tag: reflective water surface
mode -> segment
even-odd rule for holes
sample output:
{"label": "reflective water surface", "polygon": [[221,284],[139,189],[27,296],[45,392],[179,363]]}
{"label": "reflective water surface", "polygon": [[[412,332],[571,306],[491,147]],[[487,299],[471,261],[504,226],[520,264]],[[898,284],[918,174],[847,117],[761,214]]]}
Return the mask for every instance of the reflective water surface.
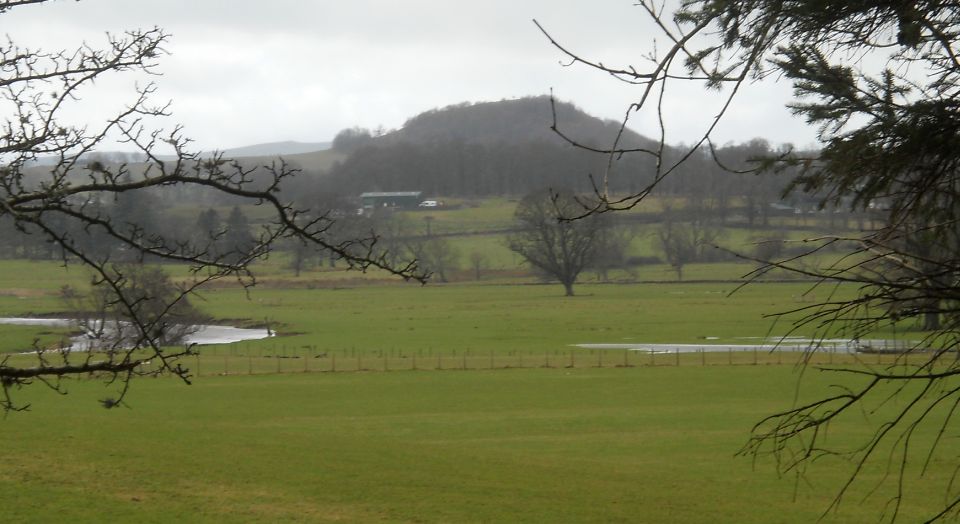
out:
{"label": "reflective water surface", "polygon": [[[185,337],[184,343],[201,345],[230,343],[251,340],[256,340],[270,337],[272,334],[269,330],[257,328],[252,329],[218,325],[200,325],[195,332]],[[0,324],[6,324],[36,326],[65,327],[80,327],[77,321],[69,319],[25,318],[0,318]],[[84,334],[71,338],[71,350],[84,350],[90,348],[90,341]]]}

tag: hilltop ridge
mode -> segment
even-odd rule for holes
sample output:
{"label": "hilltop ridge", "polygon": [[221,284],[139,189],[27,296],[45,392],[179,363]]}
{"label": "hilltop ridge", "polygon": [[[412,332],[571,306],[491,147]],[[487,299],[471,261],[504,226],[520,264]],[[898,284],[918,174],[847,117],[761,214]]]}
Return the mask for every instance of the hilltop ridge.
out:
{"label": "hilltop ridge", "polygon": [[[559,129],[577,143],[601,149],[611,147],[620,129],[619,123],[594,117],[567,102],[557,101],[552,105],[548,95],[491,102],[463,103],[426,111],[407,120],[403,127],[379,136],[372,136],[368,131],[356,128],[343,131],[334,141],[333,148],[347,155],[343,161],[334,164],[324,182],[330,192],[353,194],[365,191],[396,191],[416,189],[428,194],[455,196],[518,195],[543,187],[564,187],[584,191],[590,191],[590,175],[606,170],[609,156],[575,147],[551,129],[555,110]],[[649,157],[635,155],[615,160],[615,169],[629,169],[634,174],[622,189],[627,190],[642,182],[652,165]],[[640,147],[652,145],[652,141],[627,128],[621,138],[620,147]]]}
{"label": "hilltop ridge", "polygon": [[[452,140],[484,144],[533,142],[564,143],[564,139],[551,129],[555,109],[559,128],[566,134],[579,142],[601,148],[612,144],[620,127],[620,122],[605,120],[590,115],[571,103],[556,100],[552,108],[550,96],[543,95],[490,102],[466,102],[426,111],[408,119],[402,128],[385,136],[386,141],[400,140],[416,143],[430,143]],[[622,140],[631,147],[652,142],[648,139],[627,128]]]}

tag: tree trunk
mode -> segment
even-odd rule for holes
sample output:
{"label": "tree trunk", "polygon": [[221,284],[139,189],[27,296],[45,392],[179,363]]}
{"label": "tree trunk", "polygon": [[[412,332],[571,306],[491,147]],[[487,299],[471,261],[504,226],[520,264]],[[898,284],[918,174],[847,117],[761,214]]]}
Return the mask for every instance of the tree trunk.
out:
{"label": "tree trunk", "polygon": [[563,282],[563,283],[565,290],[565,296],[574,296],[573,286],[573,282]]}
{"label": "tree trunk", "polygon": [[929,331],[939,330],[941,327],[938,301],[932,300],[927,302],[927,310],[924,314],[923,321],[923,329]]}

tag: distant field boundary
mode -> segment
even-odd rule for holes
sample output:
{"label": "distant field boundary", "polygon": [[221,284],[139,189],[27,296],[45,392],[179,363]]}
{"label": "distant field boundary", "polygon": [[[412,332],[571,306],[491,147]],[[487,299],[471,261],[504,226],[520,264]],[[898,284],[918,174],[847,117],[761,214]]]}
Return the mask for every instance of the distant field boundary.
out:
{"label": "distant field boundary", "polygon": [[[575,349],[539,352],[519,350],[509,352],[445,351],[356,350],[352,349],[324,350],[315,347],[297,348],[282,345],[252,347],[240,343],[227,346],[202,347],[196,356],[183,359],[183,365],[190,367],[193,376],[217,376],[308,373],[427,371],[488,371],[518,369],[568,369],[644,367],[775,366],[789,365],[840,366],[888,365],[903,361],[904,356],[890,353],[850,353],[831,348],[824,348],[812,353],[797,349],[769,351],[761,348],[720,351],[701,350],[690,352],[673,351],[669,352],[613,349]],[[152,368],[148,364],[142,371],[148,371]],[[907,357],[921,359],[923,355]]]}

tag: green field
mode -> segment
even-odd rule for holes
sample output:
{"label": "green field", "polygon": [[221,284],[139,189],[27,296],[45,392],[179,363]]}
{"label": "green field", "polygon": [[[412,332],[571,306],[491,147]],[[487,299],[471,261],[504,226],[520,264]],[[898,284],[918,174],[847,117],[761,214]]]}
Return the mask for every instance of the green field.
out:
{"label": "green field", "polygon": [[[728,296],[734,285],[712,284],[641,284],[633,285],[581,285],[579,297],[564,298],[556,285],[478,285],[361,287],[353,289],[257,290],[250,302],[235,290],[208,292],[203,307],[225,318],[246,318],[252,312],[281,324],[278,330],[304,334],[285,338],[289,345],[311,345],[327,350],[349,347],[368,349],[475,349],[479,351],[558,350],[581,343],[662,342],[699,343],[710,337],[716,343],[743,341],[738,337],[765,336],[772,324],[763,314],[806,304],[803,294],[810,284],[770,284],[746,288],[733,297]],[[787,324],[772,334],[786,334]]]}
{"label": "green field", "polygon": [[[60,397],[40,387],[23,393],[35,406],[32,412],[8,416],[3,423],[4,468],[0,469],[0,496],[8,522],[117,521],[571,522],[812,522],[828,504],[847,468],[838,461],[823,461],[806,483],[774,476],[771,462],[733,456],[746,439],[747,428],[761,416],[789,403],[798,376],[790,366],[720,367],[359,373],[205,377],[188,387],[166,378],[138,382],[129,409],[104,410],[94,401],[104,395],[104,385],[93,380],[68,383],[69,396]],[[870,470],[830,522],[876,521],[887,491],[860,502],[881,472]],[[916,521],[923,506],[940,501],[940,493],[923,492],[924,482],[911,482],[904,522]],[[804,395],[825,387],[832,379],[815,375],[805,382]],[[940,481],[950,471],[938,460],[928,477]],[[842,445],[846,436],[838,422],[835,444]]]}
{"label": "green field", "polygon": [[[821,460],[809,478],[777,478],[773,461],[735,457],[756,420],[833,384],[838,378],[810,372],[800,383],[802,353],[758,351],[674,354],[576,348],[585,343],[745,344],[767,337],[816,334],[811,326],[794,326],[796,313],[774,322],[769,314],[807,307],[828,297],[851,296],[855,289],[817,287],[808,282],[770,281],[737,289],[752,265],[733,262],[686,265],[682,284],[667,264],[652,264],[610,273],[611,284],[585,272],[573,297],[563,297],[561,285],[537,282],[505,246],[503,229],[509,227],[514,201],[455,202],[455,209],[433,212],[432,230],[447,237],[462,256],[451,284],[408,285],[380,273],[362,274],[315,266],[294,277],[282,252],[256,264],[259,283],[249,294],[235,284],[221,283],[193,298],[194,304],[222,324],[270,326],[279,335],[263,340],[204,347],[182,363],[191,369],[193,386],[166,377],[136,380],[123,408],[105,411],[97,400],[116,397],[118,386],[87,379],[65,381],[66,397],[39,385],[12,392],[17,403],[31,403],[31,412],[10,414],[0,424],[5,467],[0,468],[0,501],[10,522],[88,521],[595,522],[811,522],[827,508],[850,468],[838,459]],[[0,261],[0,316],[69,315],[58,295],[64,284],[85,290],[91,277],[82,268],[41,261]],[[877,521],[890,494],[891,478],[871,496],[884,471],[870,468],[829,522]],[[0,351],[9,364],[31,365],[34,356],[14,354],[34,344],[49,346],[67,333],[62,329],[0,325]],[[940,502],[950,465],[937,456],[923,481],[912,480],[902,515],[912,522]],[[891,363],[892,356],[863,357],[827,352],[814,359],[819,364],[857,366]],[[830,441],[840,447],[865,434],[863,418],[832,423]],[[652,225],[639,226],[632,250],[645,257],[655,250]],[[724,242],[748,246],[756,234],[731,228]],[[468,258],[473,251],[487,256],[477,282]],[[187,266],[166,266],[173,279],[190,278]],[[942,443],[943,456],[956,455],[956,442]],[[424,212],[406,217],[418,227]]]}
{"label": "green field", "polygon": [[[744,343],[748,337],[782,336],[794,329],[788,317],[774,324],[767,314],[803,307],[827,296],[828,288],[814,288],[808,283],[763,283],[745,287],[732,295],[737,282],[618,284],[578,284],[578,297],[564,297],[559,285],[537,284],[462,283],[445,285],[355,283],[345,278],[356,273],[338,273],[301,276],[267,275],[261,285],[249,294],[235,287],[209,289],[193,300],[195,304],[216,319],[237,324],[268,324],[284,336],[242,346],[308,348],[322,352],[346,350],[377,351],[487,353],[566,351],[576,343]],[[0,316],[63,315],[64,304],[57,298],[56,274],[64,272],[54,262],[25,265],[5,263],[0,289],[30,280],[28,274],[37,275],[37,289],[0,293]],[[80,287],[85,281],[82,272],[72,268],[65,277]],[[18,347],[0,342],[0,351],[14,351]],[[801,328],[796,334],[813,336],[812,328]],[[183,272],[183,268],[173,267],[171,273]]]}

